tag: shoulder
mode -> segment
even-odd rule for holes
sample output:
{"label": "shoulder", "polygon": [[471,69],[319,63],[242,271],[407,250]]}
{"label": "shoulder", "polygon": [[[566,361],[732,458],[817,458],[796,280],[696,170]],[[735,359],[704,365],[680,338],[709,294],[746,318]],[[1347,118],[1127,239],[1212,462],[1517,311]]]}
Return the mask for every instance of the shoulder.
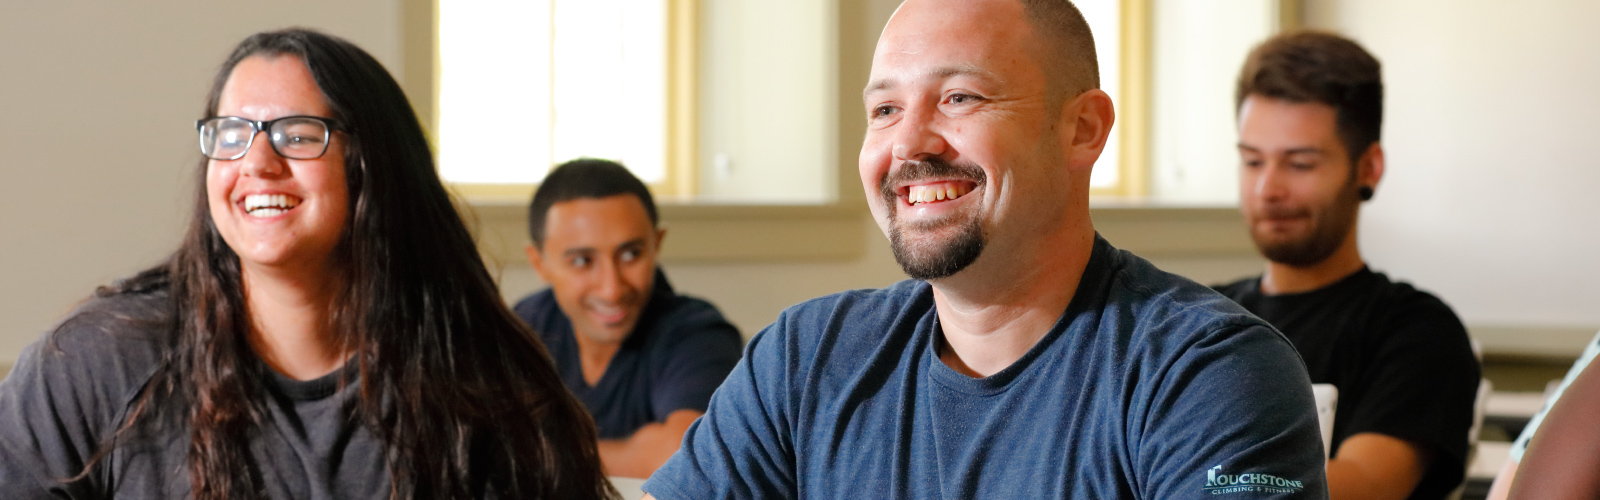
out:
{"label": "shoulder", "polygon": [[1267,323],[1246,311],[1242,306],[1215,290],[1180,276],[1163,271],[1143,259],[1125,251],[1118,250],[1111,264],[1113,272],[1107,297],[1108,313],[1122,310],[1135,315],[1141,330],[1157,329],[1194,335],[1259,327],[1276,333]]}
{"label": "shoulder", "polygon": [[512,308],[515,313],[526,322],[532,323],[542,320],[552,314],[559,314],[559,309],[554,297],[552,289],[546,289],[526,295],[515,303]]}
{"label": "shoulder", "polygon": [[1388,276],[1383,273],[1373,272],[1373,286],[1381,291],[1379,295],[1389,308],[1399,311],[1418,311],[1426,313],[1447,315],[1452,318],[1456,317],[1454,311],[1439,297],[1427,291],[1421,289],[1408,282],[1391,280]]}
{"label": "shoulder", "polygon": [[658,297],[659,305],[651,304],[648,321],[642,319],[631,339],[643,338],[643,349],[656,352],[674,352],[701,357],[709,357],[715,354],[730,354],[736,358],[743,342],[738,329],[728,321],[716,307],[705,300],[683,295],[671,294]]}
{"label": "shoulder", "polygon": [[1373,273],[1372,281],[1374,306],[1378,313],[1374,318],[1382,323],[1372,329],[1375,334],[1393,335],[1398,334],[1425,336],[1435,341],[1447,341],[1465,344],[1469,343],[1465,326],[1452,308],[1436,295],[1420,289],[1407,282],[1392,281],[1383,273]]}
{"label": "shoulder", "polygon": [[1212,289],[1233,300],[1238,301],[1245,297],[1259,293],[1260,276],[1256,276],[1239,280],[1230,283],[1211,285]]}
{"label": "shoulder", "polygon": [[823,296],[802,302],[785,310],[778,319],[788,326],[829,332],[854,331],[891,325],[908,316],[919,317],[932,310],[933,304],[931,288],[926,282],[915,280],[905,280],[885,288],[852,290]]}
{"label": "shoulder", "polygon": [[841,292],[808,300],[785,309],[772,324],[750,340],[753,353],[777,348],[786,351],[790,360],[806,364],[811,361],[836,366],[842,358],[854,359],[870,357],[884,350],[893,350],[904,346],[906,337],[913,336],[917,323],[933,313],[933,300],[930,286],[924,281],[906,280],[882,289],[864,289]]}
{"label": "shoulder", "polygon": [[14,398],[32,408],[23,419],[31,421],[68,421],[79,420],[113,426],[116,415],[120,414],[160,366],[166,345],[174,330],[172,307],[166,291],[126,293],[94,298],[79,306],[49,332],[26,348],[1,386],[0,399]]}
{"label": "shoulder", "polygon": [[535,331],[538,336],[547,344],[556,340],[557,331],[563,331],[570,322],[555,300],[552,288],[545,289],[525,296],[514,304],[512,308],[514,314]]}
{"label": "shoulder", "polygon": [[173,307],[169,294],[164,290],[125,293],[93,298],[79,306],[36,343],[39,356],[58,362],[81,362],[96,366],[105,366],[109,364],[129,364],[131,368],[153,368],[160,361],[162,344],[169,338],[174,328]]}
{"label": "shoulder", "polygon": [[718,308],[706,300],[686,295],[673,294],[664,298],[663,305],[655,314],[654,323],[660,328],[690,333],[712,327],[731,326]]}
{"label": "shoulder", "polygon": [[1289,340],[1273,327],[1214,290],[1182,277],[1161,271],[1142,258],[1123,252],[1109,262],[1113,273],[1105,286],[1103,307],[1099,312],[1097,338],[1118,339],[1127,351],[1130,361],[1148,369],[1138,370],[1140,379],[1161,386],[1171,383],[1183,385],[1195,382],[1186,377],[1232,377],[1247,373],[1252,377],[1306,377],[1302,358]]}

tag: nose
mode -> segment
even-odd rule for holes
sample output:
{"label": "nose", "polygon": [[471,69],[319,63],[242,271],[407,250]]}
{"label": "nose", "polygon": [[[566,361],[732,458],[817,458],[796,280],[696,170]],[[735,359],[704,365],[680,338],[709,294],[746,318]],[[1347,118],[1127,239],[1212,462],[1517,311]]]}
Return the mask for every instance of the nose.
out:
{"label": "nose", "polygon": [[1262,200],[1275,201],[1282,199],[1286,194],[1285,184],[1286,178],[1284,171],[1285,167],[1279,160],[1264,160],[1262,165],[1255,174],[1255,177],[1249,186],[1250,190],[1249,195]]}
{"label": "nose", "polygon": [[600,265],[596,295],[608,303],[615,304],[622,302],[628,295],[629,287],[624,279],[621,267],[614,259],[602,259],[604,263]]}
{"label": "nose", "polygon": [[931,157],[939,157],[946,153],[948,144],[936,128],[936,115],[932,106],[911,106],[906,109],[901,119],[896,125],[892,153],[897,161],[920,160]]}
{"label": "nose", "polygon": [[270,136],[266,131],[259,131],[251,144],[244,157],[237,160],[242,162],[241,167],[241,174],[254,177],[267,177],[279,175],[284,172],[286,159],[281,156],[272,148]]}

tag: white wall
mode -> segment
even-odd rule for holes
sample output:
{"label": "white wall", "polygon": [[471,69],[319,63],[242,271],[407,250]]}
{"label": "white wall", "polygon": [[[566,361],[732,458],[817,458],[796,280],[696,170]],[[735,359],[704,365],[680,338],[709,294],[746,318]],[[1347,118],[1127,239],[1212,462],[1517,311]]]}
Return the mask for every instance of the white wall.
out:
{"label": "white wall", "polygon": [[270,4],[184,0],[109,2],[81,1],[0,2],[0,148],[0,276],[0,365],[9,364],[27,344],[98,285],[156,263],[176,246],[188,213],[194,166],[199,158],[193,121],[199,118],[213,73],[235,43],[254,32],[296,25],[318,28],[343,36],[366,48],[394,71],[400,58],[400,13],[396,0],[315,1],[287,0]]}
{"label": "white wall", "polygon": [[839,146],[834,142],[837,64],[836,0],[784,1],[704,0],[701,5],[700,62],[700,122],[699,200],[712,202],[823,203],[836,199],[834,168],[829,168]]}
{"label": "white wall", "polygon": [[1224,205],[1237,204],[1238,167],[1237,136],[1233,98],[1239,67],[1252,47],[1278,30],[1276,0],[1237,1],[1222,3],[1181,0],[1159,0],[1153,3],[1152,105],[1150,194],[1163,200]]}
{"label": "white wall", "polygon": [[1382,140],[1387,153],[1388,174],[1362,216],[1361,239],[1369,263],[1441,294],[1469,324],[1600,327],[1600,169],[1600,158],[1592,150],[1600,134],[1600,34],[1593,26],[1600,13],[1600,2],[1555,0],[1512,2],[1479,0],[1307,0],[1307,24],[1344,33],[1365,45],[1382,62],[1386,87],[1386,117]]}

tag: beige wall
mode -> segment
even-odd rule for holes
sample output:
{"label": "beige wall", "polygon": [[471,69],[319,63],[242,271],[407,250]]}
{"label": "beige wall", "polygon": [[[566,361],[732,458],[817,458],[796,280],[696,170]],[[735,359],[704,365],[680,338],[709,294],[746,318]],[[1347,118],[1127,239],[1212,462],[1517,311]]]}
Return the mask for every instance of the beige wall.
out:
{"label": "beige wall", "polygon": [[0,284],[0,364],[8,364],[20,350],[96,286],[158,262],[174,248],[186,219],[193,167],[198,158],[193,121],[199,117],[212,74],[233,45],[252,32],[295,25],[318,28],[352,39],[397,72],[400,58],[400,4],[394,0],[358,0],[334,2],[287,0],[270,4],[189,0],[154,0],[135,2],[65,1],[0,3],[0,147]]}

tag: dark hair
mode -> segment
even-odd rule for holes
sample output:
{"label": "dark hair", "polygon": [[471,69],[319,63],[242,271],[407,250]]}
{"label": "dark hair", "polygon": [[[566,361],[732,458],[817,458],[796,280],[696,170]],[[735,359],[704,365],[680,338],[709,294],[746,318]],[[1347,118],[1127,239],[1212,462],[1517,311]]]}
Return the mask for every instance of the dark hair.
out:
{"label": "dark hair", "polygon": [[1366,149],[1380,138],[1383,110],[1383,88],[1380,63],[1357,43],[1335,34],[1313,31],[1300,31],[1275,36],[1263,42],[1251,51],[1239,76],[1235,96],[1237,113],[1248,96],[1255,95],[1294,102],[1311,102],[1325,104],[1336,110],[1338,132],[1353,165]]}
{"label": "dark hair", "polygon": [[581,198],[604,198],[617,195],[628,194],[637,197],[644,207],[653,227],[659,224],[657,209],[652,197],[645,184],[619,163],[604,159],[581,158],[561,164],[546,176],[534,194],[528,212],[529,233],[536,247],[543,248],[547,212],[554,204]]}
{"label": "dark hair", "polygon": [[1087,90],[1099,88],[1099,69],[1093,36],[1087,21],[1073,3],[1067,0],[1020,0],[1024,8],[1025,16],[1031,25],[1045,43],[1043,65],[1052,91],[1052,97],[1063,100],[1073,97]]}
{"label": "dark hair", "polygon": [[[359,369],[360,399],[354,414],[386,444],[386,459],[396,499],[476,498],[491,490],[501,498],[600,498],[616,495],[600,470],[593,421],[565,388],[533,332],[505,308],[470,236],[437,175],[424,133],[402,90],[376,59],[345,40],[312,31],[292,29],[251,35],[236,48],[217,72],[202,118],[215,116],[223,88],[236,64],[251,56],[293,56],[304,62],[335,116],[350,128],[344,159],[350,206],[345,232],[334,254],[346,284],[332,310],[334,320]],[[160,366],[138,399],[131,416],[84,469],[85,474],[134,427],[166,413],[188,424],[188,473],[194,499],[250,498],[260,494],[259,475],[248,452],[248,435],[263,422],[266,372],[247,342],[248,315],[238,257],[220,235],[209,212],[205,179],[208,161],[201,158],[192,219],[181,247],[163,264],[96,293],[105,296],[167,287],[175,320]]]}

